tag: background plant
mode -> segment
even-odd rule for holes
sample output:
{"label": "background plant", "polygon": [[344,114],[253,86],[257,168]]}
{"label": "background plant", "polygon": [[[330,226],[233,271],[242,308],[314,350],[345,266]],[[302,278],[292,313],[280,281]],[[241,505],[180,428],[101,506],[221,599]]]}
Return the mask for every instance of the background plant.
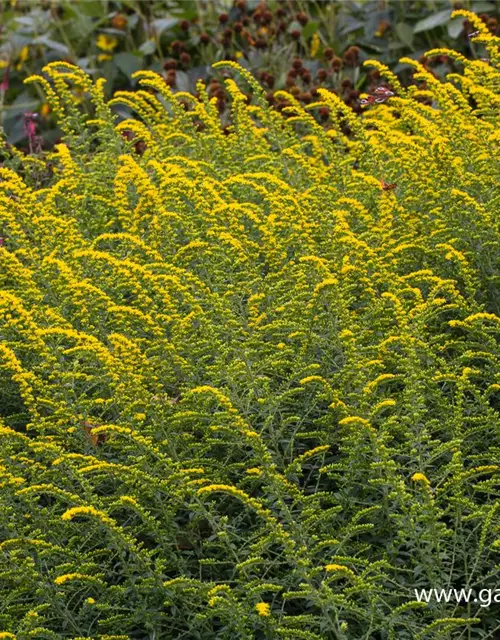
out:
{"label": "background plant", "polygon": [[[374,56],[400,73],[406,83],[412,79],[407,67],[396,65],[403,54],[419,60],[428,48],[448,45],[471,58],[485,57],[483,48],[470,42],[466,35],[473,30],[462,17],[450,18],[453,7],[464,6],[480,13],[492,34],[498,31],[498,2],[451,2],[447,0],[402,2],[398,0],[309,2],[292,0],[284,2],[231,1],[117,0],[45,0],[1,0],[0,60],[2,81],[3,124],[11,143],[27,145],[23,113],[38,112],[45,146],[50,146],[61,136],[41,91],[22,85],[25,77],[40,70],[47,62],[63,59],[78,65],[94,76],[107,78],[107,93],[136,86],[130,75],[141,68],[158,71],[175,90],[196,93],[196,79],[210,80],[209,93],[217,97],[219,110],[224,111],[228,100],[224,87],[213,74],[210,64],[223,58],[236,60],[260,79],[267,89],[269,102],[275,102],[274,91],[287,87],[304,105],[317,98],[317,88],[323,86],[335,91],[352,107],[359,110],[359,92],[368,90],[378,76],[376,69],[370,73],[362,67],[363,60]],[[451,61],[443,55],[422,63],[440,77],[454,68]],[[328,120],[324,110],[319,117]]]}

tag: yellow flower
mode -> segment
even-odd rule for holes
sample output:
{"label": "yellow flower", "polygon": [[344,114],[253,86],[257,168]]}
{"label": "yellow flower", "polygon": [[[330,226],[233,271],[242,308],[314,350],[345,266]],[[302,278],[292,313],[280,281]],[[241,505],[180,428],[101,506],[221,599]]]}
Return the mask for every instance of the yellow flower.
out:
{"label": "yellow flower", "polygon": [[313,58],[316,57],[320,47],[320,39],[318,34],[314,32],[311,42],[310,56]]}
{"label": "yellow flower", "polygon": [[0,70],[5,69],[8,65],[8,61],[4,59],[0,59]]}
{"label": "yellow flower", "polygon": [[96,43],[98,48],[105,52],[110,53],[115,49],[118,44],[118,38],[102,33],[97,36]]}
{"label": "yellow flower", "polygon": [[268,603],[262,602],[260,602],[255,605],[255,608],[260,616],[267,617],[271,615],[270,607]]}
{"label": "yellow flower", "polygon": [[89,597],[86,599],[86,603],[90,605],[92,605],[96,603],[95,599],[91,597]]}
{"label": "yellow flower", "polygon": [[24,46],[21,50],[19,56],[19,61],[22,63],[26,62],[28,60],[29,56],[29,48],[28,46]]}
{"label": "yellow flower", "polygon": [[112,55],[108,54],[99,54],[97,57],[97,61],[99,62],[103,62],[108,61],[112,59]]}
{"label": "yellow flower", "polygon": [[66,574],[59,576],[55,578],[54,583],[57,585],[61,585],[69,581],[86,579],[90,576],[86,576],[85,574],[74,573],[72,574]]}
{"label": "yellow flower", "polygon": [[329,564],[325,566],[325,570],[328,572],[332,572],[349,571],[349,570],[346,566],[338,564]]}
{"label": "yellow flower", "polygon": [[62,514],[61,519],[65,521],[71,521],[74,517],[82,515],[87,515],[92,516],[98,518],[102,522],[106,524],[115,524],[113,520],[103,512],[98,510],[91,506],[77,506],[69,509]]}
{"label": "yellow flower", "polygon": [[235,51],[235,55],[234,53],[236,59],[239,59],[243,57],[243,53],[241,51],[237,51],[236,53]]}
{"label": "yellow flower", "polygon": [[40,113],[42,117],[47,117],[51,110],[50,105],[47,103],[45,103],[41,105],[40,109]]}
{"label": "yellow flower", "polygon": [[28,60],[29,56],[29,48],[28,46],[24,46],[21,50],[19,55],[18,62],[16,65],[16,70],[20,71],[24,63]]}
{"label": "yellow flower", "polygon": [[423,482],[425,485],[430,486],[430,482],[426,476],[422,473],[418,472],[412,475],[411,480],[417,482]]}

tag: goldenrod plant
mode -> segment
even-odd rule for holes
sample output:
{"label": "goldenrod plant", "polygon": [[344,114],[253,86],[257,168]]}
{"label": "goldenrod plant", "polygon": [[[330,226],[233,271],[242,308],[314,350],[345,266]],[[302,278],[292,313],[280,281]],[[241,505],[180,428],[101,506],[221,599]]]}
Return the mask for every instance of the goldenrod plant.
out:
{"label": "goldenrod plant", "polygon": [[[455,57],[463,70],[441,82],[413,59],[404,59],[426,86],[403,88],[388,68],[370,60],[392,88],[358,115],[325,88],[307,108],[283,91],[287,105],[281,113],[269,106],[256,80],[235,62],[216,63],[231,98],[231,121],[223,127],[216,105],[200,82],[197,97],[175,94],[150,70],[136,73],[138,89],[105,99],[103,85],[69,62],[54,62],[28,81],[42,88],[65,136],[53,151],[24,154],[5,145],[0,176],[0,638],[17,640],[274,639],[332,640],[497,638],[499,626],[495,604],[416,601],[415,588],[493,588],[499,584],[500,471],[499,268],[499,41],[473,13],[457,12],[478,28],[474,39],[488,50],[489,59],[471,61],[446,49],[427,53]],[[81,112],[73,87],[77,86],[93,101],[93,113]],[[313,114],[327,106],[331,128],[321,126]],[[129,109],[130,118],[118,121],[115,106]]]}

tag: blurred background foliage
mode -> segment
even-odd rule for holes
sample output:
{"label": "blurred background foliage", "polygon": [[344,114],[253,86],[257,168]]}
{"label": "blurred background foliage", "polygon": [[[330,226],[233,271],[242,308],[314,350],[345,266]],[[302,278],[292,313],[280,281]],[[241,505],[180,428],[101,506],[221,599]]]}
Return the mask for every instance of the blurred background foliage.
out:
{"label": "blurred background foliage", "polygon": [[411,82],[411,75],[398,61],[404,55],[419,59],[439,77],[451,69],[453,64],[445,55],[428,61],[422,55],[432,47],[451,47],[470,57],[485,55],[466,37],[473,29],[460,18],[451,20],[451,11],[456,8],[467,8],[481,15],[493,34],[500,32],[499,3],[495,1],[401,0],[113,0],[0,0],[0,121],[10,143],[26,147],[27,132],[34,118],[40,131],[43,148],[50,147],[60,136],[52,121],[50,109],[37,85],[23,86],[24,78],[40,71],[47,62],[62,59],[77,64],[96,77],[105,76],[109,94],[118,89],[133,88],[132,72],[146,68],[160,72],[174,91],[196,92],[196,81],[200,78],[209,84],[210,94],[216,97],[221,114],[226,108],[226,93],[209,65],[221,59],[233,59],[252,71],[268,91],[268,101],[275,102],[274,91],[286,88],[305,104],[314,99],[319,85],[334,90],[356,110],[360,109],[359,94],[376,86],[377,72],[369,72],[360,67],[364,59],[375,58],[395,69],[405,82]]}

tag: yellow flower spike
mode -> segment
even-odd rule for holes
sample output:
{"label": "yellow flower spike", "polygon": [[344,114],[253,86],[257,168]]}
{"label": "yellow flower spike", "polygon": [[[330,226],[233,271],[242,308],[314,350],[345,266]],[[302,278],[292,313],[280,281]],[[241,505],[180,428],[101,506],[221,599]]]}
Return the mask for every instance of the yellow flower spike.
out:
{"label": "yellow flower spike", "polygon": [[338,574],[342,576],[348,577],[355,580],[356,576],[355,573],[349,568],[343,565],[335,563],[325,565],[325,570],[327,573]]}
{"label": "yellow flower spike", "polygon": [[79,516],[86,515],[91,516],[96,518],[105,524],[116,524],[115,521],[108,516],[103,512],[98,510],[91,506],[81,506],[77,507],[74,507],[66,511],[62,514],[61,519],[65,521],[70,521]]}
{"label": "yellow flower spike", "polygon": [[103,584],[101,580],[96,576],[93,576],[85,574],[75,573],[70,574],[66,574],[59,576],[54,580],[54,584],[58,585],[62,585],[68,582],[77,581],[92,582],[100,584]]}
{"label": "yellow flower spike", "polygon": [[255,608],[258,614],[263,617],[268,617],[271,615],[271,611],[270,606],[268,603],[262,602],[260,602],[255,605]]}
{"label": "yellow flower spike", "polygon": [[261,475],[262,471],[258,468],[248,468],[245,472],[251,475]]}
{"label": "yellow flower spike", "polygon": [[429,487],[430,487],[430,482],[427,477],[423,473],[419,472],[417,472],[412,475],[411,480],[415,482],[420,482]]}
{"label": "yellow flower spike", "polygon": [[310,56],[311,58],[315,58],[319,50],[321,42],[318,34],[317,32],[313,34],[311,41]]}

